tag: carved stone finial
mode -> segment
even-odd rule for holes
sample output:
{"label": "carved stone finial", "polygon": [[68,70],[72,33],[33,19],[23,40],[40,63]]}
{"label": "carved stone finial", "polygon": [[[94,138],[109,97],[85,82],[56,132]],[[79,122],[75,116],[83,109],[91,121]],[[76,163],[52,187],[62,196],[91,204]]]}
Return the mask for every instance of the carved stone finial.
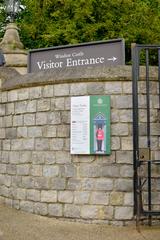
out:
{"label": "carved stone finial", "polygon": [[18,32],[18,28],[15,23],[9,23],[6,28],[6,31],[2,40],[0,43],[0,48],[4,51],[11,51],[24,49],[22,42],[20,40]]}

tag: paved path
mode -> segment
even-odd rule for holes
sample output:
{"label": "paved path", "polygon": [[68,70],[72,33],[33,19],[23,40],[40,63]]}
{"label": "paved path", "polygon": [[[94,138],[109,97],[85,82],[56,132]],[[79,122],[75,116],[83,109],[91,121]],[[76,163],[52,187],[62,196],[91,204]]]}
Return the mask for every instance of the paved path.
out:
{"label": "paved path", "polygon": [[104,225],[88,224],[76,223],[64,221],[60,221],[53,219],[39,216],[19,211],[0,205],[0,240],[160,240],[160,225],[156,227],[150,227],[142,228],[140,233],[137,232],[134,226],[132,227],[112,227]]}

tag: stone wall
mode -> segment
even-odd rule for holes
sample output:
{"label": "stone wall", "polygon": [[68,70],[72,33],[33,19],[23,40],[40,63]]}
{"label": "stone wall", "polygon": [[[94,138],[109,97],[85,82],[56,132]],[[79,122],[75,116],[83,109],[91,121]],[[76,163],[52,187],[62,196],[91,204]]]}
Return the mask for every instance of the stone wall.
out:
{"label": "stone wall", "polygon": [[[94,222],[102,222],[116,224],[123,224],[127,223],[133,219],[133,200],[132,131],[132,92],[131,71],[130,67],[118,68],[103,70],[100,76],[91,78],[68,77],[64,78],[64,73],[51,73],[28,74],[24,76],[17,75],[13,80],[10,72],[7,77],[3,82],[0,103],[0,188],[1,202],[18,209],[46,216]],[[87,95],[111,95],[111,146],[112,152],[110,156],[104,156],[70,155],[70,100],[72,96],[84,96]],[[159,144],[159,138],[156,129],[156,123],[158,103],[158,85],[157,81],[153,77],[152,85],[154,93],[152,105],[152,126],[155,131],[153,139],[153,155],[158,154]],[[142,77],[141,81],[142,103],[142,130],[146,126],[143,121],[145,113],[145,106],[143,96],[144,83]],[[144,145],[144,138],[142,132],[141,145]]]}

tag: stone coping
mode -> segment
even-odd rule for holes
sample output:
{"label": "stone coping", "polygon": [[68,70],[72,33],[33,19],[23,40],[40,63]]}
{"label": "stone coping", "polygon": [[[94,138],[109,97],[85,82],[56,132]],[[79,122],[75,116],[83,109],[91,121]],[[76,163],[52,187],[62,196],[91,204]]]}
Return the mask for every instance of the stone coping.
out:
{"label": "stone coping", "polygon": [[[10,68],[4,67],[0,67],[0,78],[2,82],[1,90],[9,90],[28,87],[51,84],[57,84],[72,83],[83,82],[116,81],[120,80],[123,81],[132,81],[132,66],[118,66],[116,67],[91,67],[81,68],[77,69],[73,68],[61,70],[55,70],[43,71],[36,73],[28,73],[24,75],[20,75],[16,70]],[[150,80],[158,80],[158,72],[157,67],[150,67]],[[145,67],[140,67],[140,80],[145,80]]]}

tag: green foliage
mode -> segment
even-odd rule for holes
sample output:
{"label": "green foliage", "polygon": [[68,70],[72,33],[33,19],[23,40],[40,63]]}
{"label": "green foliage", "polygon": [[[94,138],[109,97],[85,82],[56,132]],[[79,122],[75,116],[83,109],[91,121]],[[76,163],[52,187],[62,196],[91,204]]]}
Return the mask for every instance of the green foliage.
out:
{"label": "green foliage", "polygon": [[126,43],[127,62],[130,60],[130,45],[134,42],[144,44],[144,43],[151,44],[160,42],[160,4],[159,0],[150,1],[152,0],[20,0],[26,7],[25,11],[21,12],[17,21],[21,30],[20,34],[25,47],[30,49],[37,48],[85,42],[104,40],[118,38],[124,38]]}

